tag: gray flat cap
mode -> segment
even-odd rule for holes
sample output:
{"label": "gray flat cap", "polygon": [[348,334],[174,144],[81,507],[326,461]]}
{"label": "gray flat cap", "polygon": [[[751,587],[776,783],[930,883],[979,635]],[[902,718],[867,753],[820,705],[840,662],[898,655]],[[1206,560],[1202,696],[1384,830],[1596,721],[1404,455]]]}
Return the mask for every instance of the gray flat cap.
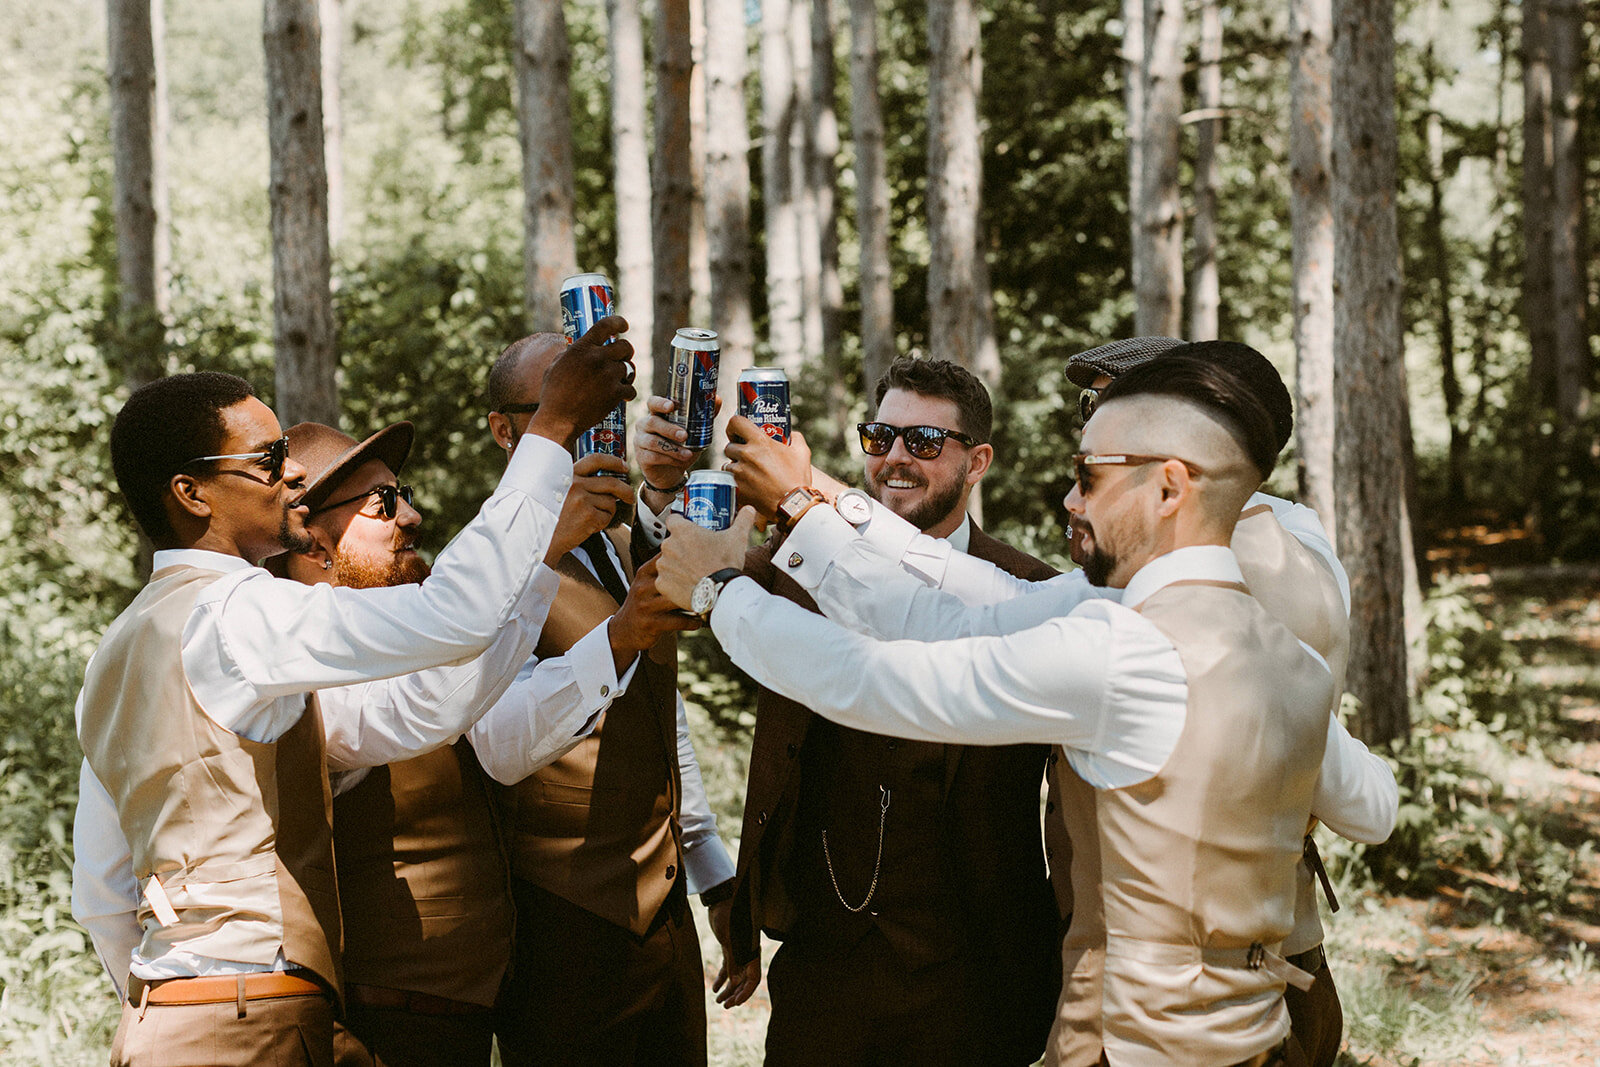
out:
{"label": "gray flat cap", "polygon": [[1069,380],[1080,388],[1089,387],[1099,375],[1104,374],[1113,378],[1189,342],[1165,336],[1131,337],[1105,344],[1075,355],[1069,359],[1065,373]]}

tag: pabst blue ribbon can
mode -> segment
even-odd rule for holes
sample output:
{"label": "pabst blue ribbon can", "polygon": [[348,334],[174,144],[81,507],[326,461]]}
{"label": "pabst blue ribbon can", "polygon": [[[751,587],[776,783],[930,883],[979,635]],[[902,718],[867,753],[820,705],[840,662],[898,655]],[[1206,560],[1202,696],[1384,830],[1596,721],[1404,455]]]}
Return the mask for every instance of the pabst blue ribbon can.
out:
{"label": "pabst blue ribbon can", "polygon": [[688,436],[683,446],[696,451],[703,450],[712,444],[720,354],[720,342],[716,331],[697,328],[681,328],[676,331],[669,371],[667,396],[675,403],[674,411],[668,416],[669,420],[686,430]]}
{"label": "pabst blue ribbon can", "polygon": [[[569,344],[582,336],[600,320],[614,313],[614,291],[608,278],[600,273],[586,273],[566,278],[561,285],[560,296],[563,332]],[[626,460],[626,404],[620,404],[599,423],[579,436],[575,448],[575,456],[580,459],[589,454],[597,452]],[[626,480],[627,474],[606,472],[611,476]]]}
{"label": "pabst blue ribbon can", "polygon": [[735,480],[732,474],[720,471],[698,470],[690,473],[682,498],[682,510],[686,518],[698,525],[711,530],[724,530],[732,525],[735,500]]}
{"label": "pabst blue ribbon can", "polygon": [[741,373],[738,380],[738,413],[763,427],[768,436],[782,443],[788,444],[791,429],[789,385],[786,373],[780,368],[748,368]]}

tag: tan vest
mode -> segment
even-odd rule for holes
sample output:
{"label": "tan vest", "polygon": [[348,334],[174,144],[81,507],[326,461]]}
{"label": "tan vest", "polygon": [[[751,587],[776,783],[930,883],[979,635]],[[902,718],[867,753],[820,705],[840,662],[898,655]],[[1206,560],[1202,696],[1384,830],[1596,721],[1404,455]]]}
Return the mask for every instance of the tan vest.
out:
{"label": "tan vest", "polygon": [[452,746],[372,770],[363,782],[334,799],[333,812],[338,877],[344,920],[344,969],[347,983],[411,991],[491,1007],[510,959],[513,922],[506,863],[498,841],[487,780],[465,738]]}
{"label": "tan vest", "polygon": [[[113,623],[97,651],[86,677],[81,738],[88,764],[113,798],[142,891],[138,917],[145,933],[138,952],[148,959],[178,949],[214,959],[271,965],[281,950],[287,961],[313,971],[338,990],[340,922],[330,831],[331,796],[325,770],[320,712],[313,697],[296,725],[274,743],[254,743],[215,724],[196,703],[181,669],[181,635],[199,593],[221,574],[188,566],[163,568]],[[163,927],[150,901],[164,893],[178,921]]]}
{"label": "tan vest", "polygon": [[[1336,578],[1325,560],[1284,529],[1266,504],[1245,510],[1235,529],[1232,546],[1250,591],[1270,615],[1325,658],[1332,672],[1336,694],[1343,692],[1349,653],[1349,619]],[[1294,929],[1284,942],[1285,955],[1299,954],[1322,943],[1324,936],[1317,905],[1317,888],[1311,871],[1303,860],[1296,868],[1297,892]]]}
{"label": "tan vest", "polygon": [[1294,873],[1322,754],[1333,685],[1326,670],[1238,584],[1178,582],[1154,593],[1138,610],[1174,643],[1189,683],[1186,722],[1172,755],[1157,776],[1126,789],[1092,790],[1061,761],[1063,812],[1073,836],[1073,889],[1077,905],[1064,947],[1066,978],[1052,1061],[1074,1065],[1096,1063],[1102,1043],[1111,1064],[1234,1064],[1276,1044],[1289,1030],[1281,977],[1248,963],[1253,943],[1274,951],[1293,926]]}
{"label": "tan vest", "polygon": [[[682,872],[676,713],[676,641],[668,636],[643,657],[625,692],[613,701],[591,735],[558,760],[511,787],[496,790],[504,810],[508,850],[514,874],[639,935],[644,933]],[[540,658],[564,655],[575,642],[615,613],[620,605],[571,553],[556,564],[561,586],[544,625],[536,652]],[[625,568],[624,580],[631,580],[627,542],[612,534]]]}

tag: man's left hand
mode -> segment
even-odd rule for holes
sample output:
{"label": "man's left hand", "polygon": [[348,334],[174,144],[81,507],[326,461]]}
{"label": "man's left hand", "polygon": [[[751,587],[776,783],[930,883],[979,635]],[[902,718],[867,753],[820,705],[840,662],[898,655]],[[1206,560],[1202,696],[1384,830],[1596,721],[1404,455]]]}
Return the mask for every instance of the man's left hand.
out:
{"label": "man's left hand", "polygon": [[741,569],[756,518],[753,508],[743,507],[728,530],[719,531],[707,530],[676,514],[667,517],[668,535],[657,558],[658,568],[656,585],[661,594],[682,609],[688,610],[693,589],[700,579],[725,568]]}
{"label": "man's left hand", "polygon": [[711,906],[707,911],[713,932],[722,949],[723,958],[712,987],[718,1003],[726,1009],[736,1007],[747,1001],[759,986],[761,978],[761,964],[759,955],[743,966],[735,968],[732,964],[733,956],[731,945],[731,921],[732,899]]}

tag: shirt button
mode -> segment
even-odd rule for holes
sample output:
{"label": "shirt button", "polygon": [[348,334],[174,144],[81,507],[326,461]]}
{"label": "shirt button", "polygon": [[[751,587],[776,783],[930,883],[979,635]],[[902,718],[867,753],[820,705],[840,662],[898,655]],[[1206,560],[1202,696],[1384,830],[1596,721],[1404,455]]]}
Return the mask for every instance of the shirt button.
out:
{"label": "shirt button", "polygon": [[786,753],[789,759],[794,759],[797,755],[798,750],[796,745],[790,742],[786,747]]}
{"label": "shirt button", "polygon": [[607,685],[602,685],[600,689],[600,695],[603,697],[608,697],[610,693],[610,687]]}
{"label": "shirt button", "polygon": [[665,876],[667,880],[672,880],[676,874],[676,869],[675,865],[667,865],[665,872]]}
{"label": "shirt button", "polygon": [[891,739],[887,743],[887,747],[890,752],[897,750],[898,744],[896,740]]}
{"label": "shirt button", "polygon": [[793,552],[788,559],[788,567],[793,568],[799,567],[803,562],[803,558],[799,552]]}

